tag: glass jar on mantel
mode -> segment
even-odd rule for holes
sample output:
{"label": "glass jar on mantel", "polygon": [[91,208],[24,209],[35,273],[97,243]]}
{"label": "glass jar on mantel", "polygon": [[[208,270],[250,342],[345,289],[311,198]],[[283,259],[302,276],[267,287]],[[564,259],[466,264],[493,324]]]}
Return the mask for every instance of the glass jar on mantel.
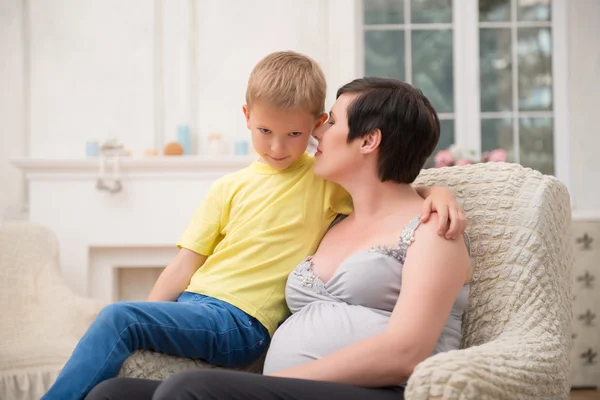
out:
{"label": "glass jar on mantel", "polygon": [[222,155],[226,155],[230,154],[230,150],[228,144],[228,142],[224,139],[222,134],[218,133],[211,133],[207,135],[206,143],[206,147],[202,150],[204,154],[213,156]]}

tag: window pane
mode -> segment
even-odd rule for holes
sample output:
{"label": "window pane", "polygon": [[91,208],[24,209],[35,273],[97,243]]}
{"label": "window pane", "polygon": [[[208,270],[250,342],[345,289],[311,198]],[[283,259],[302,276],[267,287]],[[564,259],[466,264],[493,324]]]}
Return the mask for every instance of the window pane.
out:
{"label": "window pane", "polygon": [[549,21],[551,14],[551,0],[519,0],[518,2],[517,17],[519,21]]}
{"label": "window pane", "polygon": [[480,29],[480,77],[481,99],[481,112],[487,112],[508,111],[512,111],[512,79],[511,34],[510,29]]}
{"label": "window pane", "polygon": [[505,118],[501,119],[483,119],[481,122],[481,151],[482,153],[501,148],[507,151],[507,161],[511,162],[515,162],[512,120],[511,118]]}
{"label": "window pane", "polygon": [[387,77],[405,80],[404,35],[404,31],[365,31],[364,41],[365,47],[365,76],[370,76]]}
{"label": "window pane", "polygon": [[377,24],[404,24],[404,7],[403,0],[363,0],[364,14],[364,25]]}
{"label": "window pane", "polygon": [[554,174],[554,154],[553,131],[553,123],[551,118],[520,118],[520,130],[519,134],[520,154],[520,163],[524,166],[535,169],[545,174]]}
{"label": "window pane", "polygon": [[452,113],[454,109],[453,86],[453,34],[452,30],[422,30],[412,32],[412,56],[413,84],[420,89],[428,98],[436,109],[437,113]]}
{"label": "window pane", "polygon": [[552,50],[551,33],[549,28],[519,28],[517,32],[518,38],[518,52],[519,110],[552,110]]}
{"label": "window pane", "polygon": [[452,0],[412,0],[411,5],[411,23],[452,23]]}
{"label": "window pane", "polygon": [[424,168],[430,168],[435,166],[434,160],[435,154],[440,150],[448,149],[452,145],[454,144],[454,119],[445,119],[440,121],[440,137],[436,148],[433,153],[428,159],[425,164]]}
{"label": "window pane", "polygon": [[479,0],[479,20],[487,22],[492,21],[510,21],[511,0]]}

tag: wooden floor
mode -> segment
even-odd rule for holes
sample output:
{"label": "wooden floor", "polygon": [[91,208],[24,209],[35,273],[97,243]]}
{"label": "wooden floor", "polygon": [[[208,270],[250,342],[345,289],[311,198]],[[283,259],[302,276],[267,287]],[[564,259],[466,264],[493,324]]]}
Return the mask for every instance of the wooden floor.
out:
{"label": "wooden floor", "polygon": [[571,393],[571,400],[600,400],[600,391],[594,390],[573,390]]}

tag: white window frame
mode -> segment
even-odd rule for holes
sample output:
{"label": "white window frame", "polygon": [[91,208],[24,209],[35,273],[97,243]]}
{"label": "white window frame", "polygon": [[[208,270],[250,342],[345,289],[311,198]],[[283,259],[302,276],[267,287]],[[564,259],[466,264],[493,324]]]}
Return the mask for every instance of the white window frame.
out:
{"label": "white window frame", "polygon": [[[454,52],[453,57],[454,79],[454,112],[450,114],[442,114],[441,117],[454,117],[454,133],[455,143],[459,146],[480,150],[481,140],[479,65],[479,33],[478,0],[453,0],[453,40]],[[334,102],[337,88],[351,80],[363,76],[364,61],[363,46],[363,19],[362,0],[328,0],[329,41],[329,57],[326,66],[329,81],[328,98],[329,106]],[[568,83],[568,0],[552,0],[552,19],[551,26],[553,50],[552,57],[553,95],[553,130],[555,166],[555,176],[570,189],[571,185],[570,168],[570,149]],[[410,29],[405,37],[405,48],[410,51]],[[517,0],[511,0],[515,11]],[[535,116],[535,112],[525,114]]]}

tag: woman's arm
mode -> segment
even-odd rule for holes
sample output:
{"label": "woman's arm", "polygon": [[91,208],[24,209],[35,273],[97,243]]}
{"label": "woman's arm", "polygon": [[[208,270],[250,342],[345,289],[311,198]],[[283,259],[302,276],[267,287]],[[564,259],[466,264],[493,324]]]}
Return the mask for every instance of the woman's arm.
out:
{"label": "woman's arm", "polygon": [[437,217],[433,215],[430,223],[422,225],[415,233],[415,241],[409,248],[405,264],[403,268],[401,293],[393,312],[387,329],[384,333],[361,341],[323,358],[300,366],[284,370],[274,374],[276,376],[328,381],[366,387],[379,387],[399,384],[408,378],[416,365],[431,355],[452,309],[453,304],[461,288],[468,279],[470,272],[470,262],[465,243],[457,240],[449,241],[437,235]]}

